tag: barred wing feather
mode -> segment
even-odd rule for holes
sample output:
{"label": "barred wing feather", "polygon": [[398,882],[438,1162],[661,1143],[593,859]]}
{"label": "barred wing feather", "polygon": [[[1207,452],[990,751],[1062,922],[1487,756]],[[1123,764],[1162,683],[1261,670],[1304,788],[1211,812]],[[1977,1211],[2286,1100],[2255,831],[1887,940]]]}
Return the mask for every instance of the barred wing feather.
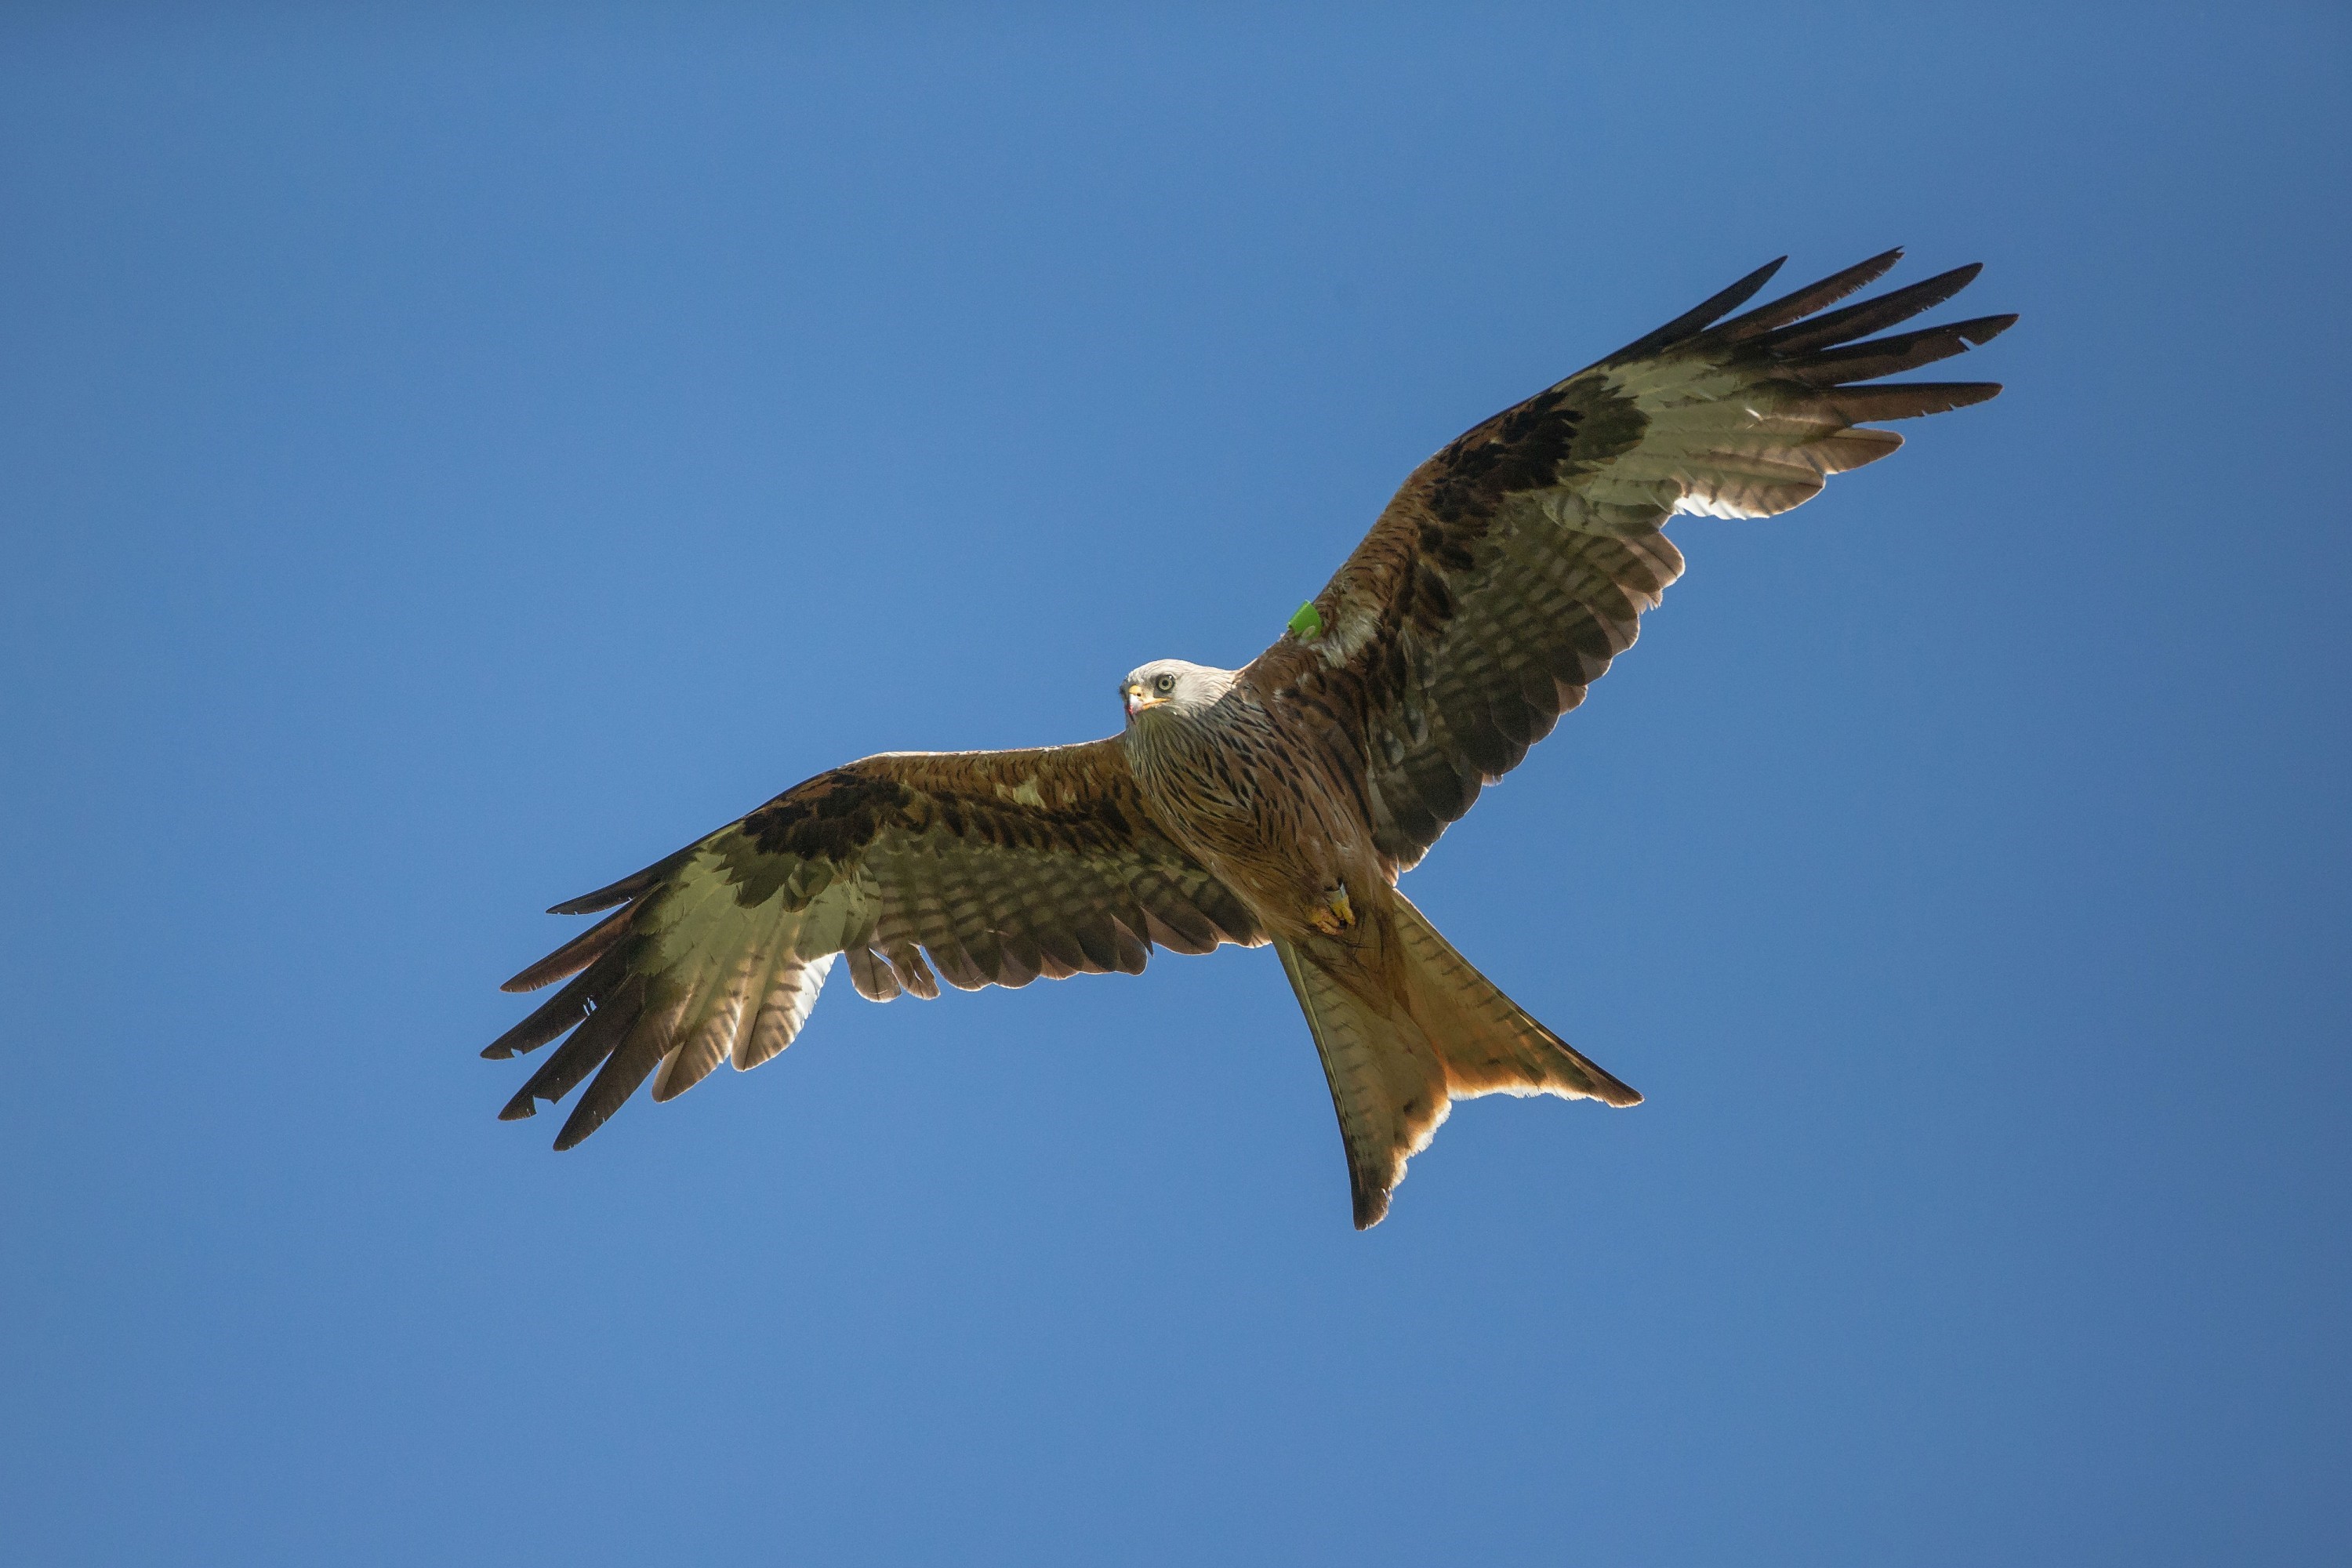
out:
{"label": "barred wing feather", "polygon": [[1639,620],[1683,570],[1683,556],[1662,530],[1675,512],[1747,519],[1782,512],[1817,495],[1827,478],[1891,454],[1902,437],[1862,423],[1928,415],[1987,400],[2000,388],[1983,383],[1860,384],[1953,356],[2001,332],[2017,318],[2004,314],[1869,339],[1958,293],[1980,269],[1969,266],[1843,310],[1825,309],[1885,273],[1901,254],[1893,250],[1744,314],[1723,320],[1759,291],[1780,263],[1761,268],[1666,326],[1467,432],[1414,470],[1363,542],[1314,602],[1321,626],[1288,633],[1253,665],[1247,677],[1289,696],[1323,728],[1326,749],[1355,763],[1381,854],[1395,870],[1411,868],[1488,784],[1510,770],[1635,639]]}
{"label": "barred wing feather", "polygon": [[1155,945],[1190,953],[1265,940],[1244,904],[1153,825],[1116,740],[1029,751],[878,755],[822,774],[650,868],[551,912],[614,912],[506,984],[515,992],[569,983],[483,1053],[503,1058],[564,1038],[501,1114],[526,1118],[596,1074],[556,1140],[569,1149],[597,1129],[650,1076],[656,1100],[674,1098],[727,1060],[745,1070],[782,1052],[803,1026],[835,959],[845,956],[853,984],[871,1000],[939,995],[940,978],[963,990],[1087,973],[1139,972]]}

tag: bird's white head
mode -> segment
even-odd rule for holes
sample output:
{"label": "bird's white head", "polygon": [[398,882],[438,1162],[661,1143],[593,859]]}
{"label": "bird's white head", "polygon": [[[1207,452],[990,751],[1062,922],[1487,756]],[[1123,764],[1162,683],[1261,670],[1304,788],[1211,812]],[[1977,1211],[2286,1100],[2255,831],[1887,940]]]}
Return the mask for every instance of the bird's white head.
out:
{"label": "bird's white head", "polygon": [[1119,687],[1129,725],[1137,723],[1148,713],[1157,710],[1182,716],[1195,716],[1214,706],[1232,685],[1237,672],[1205,667],[1178,659],[1163,659],[1143,665],[1129,674]]}

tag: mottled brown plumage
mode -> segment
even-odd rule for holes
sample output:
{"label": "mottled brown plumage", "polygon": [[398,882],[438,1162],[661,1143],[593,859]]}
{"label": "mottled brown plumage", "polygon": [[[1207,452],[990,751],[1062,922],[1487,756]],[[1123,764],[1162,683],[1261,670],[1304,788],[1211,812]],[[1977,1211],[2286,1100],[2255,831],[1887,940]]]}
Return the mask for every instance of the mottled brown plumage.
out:
{"label": "mottled brown plumage", "polygon": [[1527,1015],[1460,956],[1394,886],[1474,801],[1583,698],[1684,566],[1662,529],[1675,512],[1756,518],[1801,504],[1832,475],[1887,456],[1901,439],[1859,423],[1939,412],[1991,397],[1993,384],[1857,384],[1963,353],[2014,321],[2003,315],[1856,342],[1949,298],[1977,274],[1967,267],[1841,310],[1825,310],[1893,266],[1891,252],[1727,321],[1770,277],[1776,262],[1634,343],[1467,432],[1417,468],[1296,628],[1240,672],[1161,660],[1128,677],[1128,729],[1113,740],[1034,751],[878,755],[819,775],[672,857],[554,912],[615,912],[508,984],[515,991],[569,982],[483,1054],[502,1058],[565,1037],[501,1114],[522,1117],[593,1078],[556,1141],[566,1149],[593,1131],[649,1076],[656,1100],[682,1092],[724,1060],[755,1067],[790,1044],[837,954],[869,999],[1144,967],[1150,950],[1274,943],[1320,1051],[1342,1128],[1359,1227],[1370,1226],[1454,1099],[1503,1091],[1636,1103],[1641,1098]]}

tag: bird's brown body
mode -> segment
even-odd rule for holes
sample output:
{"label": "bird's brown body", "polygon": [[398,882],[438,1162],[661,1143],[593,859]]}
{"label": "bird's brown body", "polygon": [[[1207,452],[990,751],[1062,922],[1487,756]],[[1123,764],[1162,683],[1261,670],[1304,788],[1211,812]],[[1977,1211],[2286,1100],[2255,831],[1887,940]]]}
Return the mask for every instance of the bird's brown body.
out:
{"label": "bird's brown body", "polygon": [[1201,953],[1224,942],[1275,945],[1320,1052],[1344,1135],[1359,1227],[1371,1225],[1453,1100],[1501,1091],[1636,1103],[1641,1097],[1539,1025],[1462,958],[1394,885],[1474,801],[1583,698],[1684,566],[1662,529],[1674,512],[1759,518],[1801,504],[1832,475],[1888,455],[1900,438],[1861,422],[1936,413],[1993,396],[1991,384],[1867,383],[1957,354],[2007,328],[2011,316],[1869,337],[1949,297],[1976,275],[1969,267],[1843,310],[1824,309],[1891,267],[1893,252],[1727,321],[1773,270],[1766,268],[1654,333],[1467,432],[1413,471],[1364,542],[1282,638],[1240,672],[1163,660],[1127,678],[1128,729],[1114,739],[1034,751],[877,756],[823,773],[673,856],[558,912],[617,911],[509,983],[511,990],[571,982],[484,1054],[507,1057],[567,1036],[502,1114],[525,1117],[594,1076],[557,1143],[586,1138],[650,1075],[657,1100],[683,1091],[725,1059],[745,1068],[772,1058],[796,1035],[836,956],[869,999],[1142,967],[1153,946]]}
{"label": "bird's brown body", "polygon": [[1198,716],[1156,709],[1138,714],[1121,741],[1126,758],[1154,819],[1166,833],[1244,900],[1271,936],[1296,939],[1347,927],[1332,914],[1335,902],[1367,914],[1376,889],[1386,891],[1393,878],[1372,847],[1357,771],[1312,742],[1287,704],[1259,690],[1246,672],[1201,671],[1229,684]]}
{"label": "bird's brown body", "polygon": [[1536,1022],[1456,953],[1394,886],[1400,865],[1374,842],[1365,754],[1320,702],[1276,681],[1283,666],[1266,659],[1234,673],[1170,660],[1141,668],[1128,682],[1130,721],[1121,744],[1154,824],[1238,896],[1277,950],[1321,1054],[1348,1151],[1357,1225],[1377,1224],[1409,1157],[1424,1146],[1455,1100],[1490,1092],[1553,1093],[1629,1106],[1642,1098]]}

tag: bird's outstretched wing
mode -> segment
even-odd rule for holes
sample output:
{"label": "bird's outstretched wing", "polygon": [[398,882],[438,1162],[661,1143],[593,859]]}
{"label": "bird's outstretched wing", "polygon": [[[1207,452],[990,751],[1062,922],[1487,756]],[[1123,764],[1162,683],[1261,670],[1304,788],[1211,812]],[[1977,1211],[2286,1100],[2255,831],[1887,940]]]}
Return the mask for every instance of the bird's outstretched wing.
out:
{"label": "bird's outstretched wing", "polygon": [[1481,791],[1518,762],[1635,638],[1638,618],[1681,573],[1684,558],[1661,530],[1675,512],[1755,518],[1788,510],[1819,492],[1826,478],[1891,454],[1902,438],[1861,423],[1932,414],[1983,401],[2000,390],[1988,382],[1858,384],[1942,360],[1989,340],[2017,320],[2003,314],[1857,342],[1950,299],[1981,270],[1972,264],[1843,310],[1823,309],[1883,275],[1901,255],[1894,250],[1726,321],[1780,266],[1775,261],[1636,342],[1468,431],[1416,469],[1300,622],[1251,667],[1245,678],[1289,696],[1327,726],[1326,744],[1359,763],[1379,851],[1399,870],[1413,865]]}
{"label": "bird's outstretched wing", "polygon": [[877,755],[819,775],[656,865],[550,912],[616,911],[506,984],[510,992],[570,983],[482,1054],[504,1058],[568,1036],[500,1114],[526,1118],[597,1073],[555,1142],[563,1150],[590,1135],[652,1074],[656,1100],[680,1094],[726,1059],[748,1069],[783,1050],[806,1017],[835,957],[845,953],[855,986],[870,999],[939,995],[938,976],[964,990],[1081,973],[1140,972],[1154,944],[1190,953],[1265,940],[1242,901],[1153,826],[1116,740],[1039,750]]}

